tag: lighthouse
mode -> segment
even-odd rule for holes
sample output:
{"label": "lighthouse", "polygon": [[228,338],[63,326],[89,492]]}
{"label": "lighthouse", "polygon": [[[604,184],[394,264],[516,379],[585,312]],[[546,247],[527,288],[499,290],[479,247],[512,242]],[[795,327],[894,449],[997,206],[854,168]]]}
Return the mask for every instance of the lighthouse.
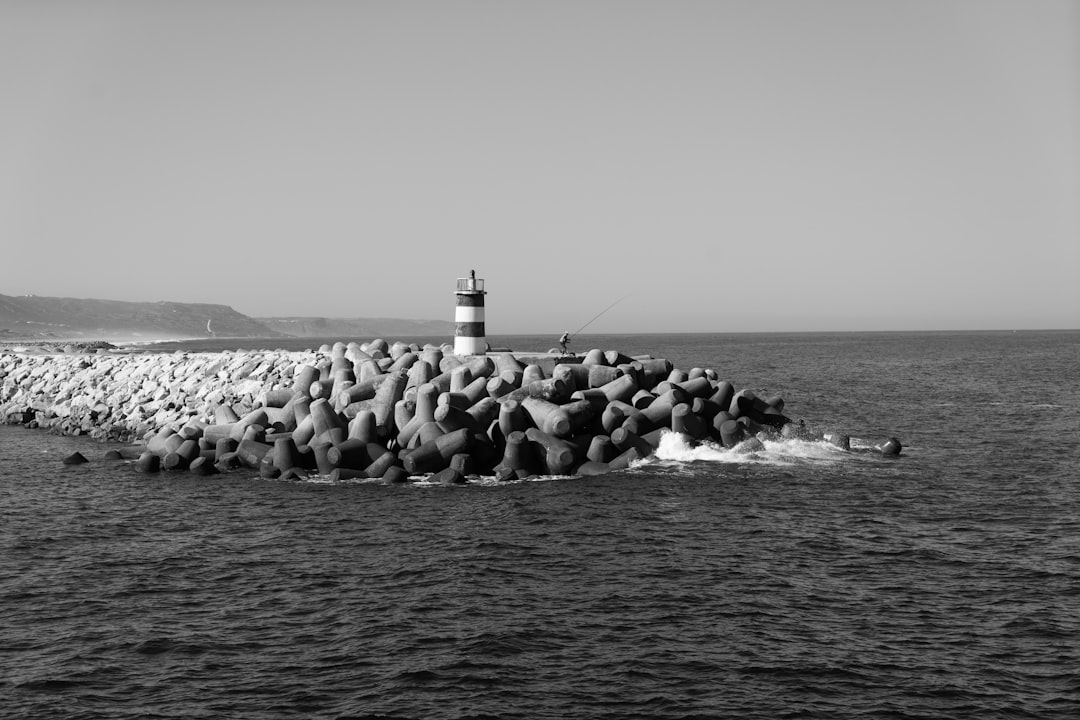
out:
{"label": "lighthouse", "polygon": [[458,355],[482,355],[486,353],[487,345],[485,335],[484,308],[484,280],[476,278],[474,270],[470,270],[468,278],[457,278],[454,351]]}

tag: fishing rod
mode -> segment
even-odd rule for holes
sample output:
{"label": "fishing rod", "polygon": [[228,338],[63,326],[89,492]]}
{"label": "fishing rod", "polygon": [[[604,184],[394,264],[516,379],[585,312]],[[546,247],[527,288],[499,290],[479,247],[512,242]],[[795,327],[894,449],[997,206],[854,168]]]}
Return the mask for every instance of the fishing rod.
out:
{"label": "fishing rod", "polygon": [[629,293],[619,298],[608,306],[582,326],[576,331],[570,335],[571,338],[575,336],[608,311],[632,293]]}

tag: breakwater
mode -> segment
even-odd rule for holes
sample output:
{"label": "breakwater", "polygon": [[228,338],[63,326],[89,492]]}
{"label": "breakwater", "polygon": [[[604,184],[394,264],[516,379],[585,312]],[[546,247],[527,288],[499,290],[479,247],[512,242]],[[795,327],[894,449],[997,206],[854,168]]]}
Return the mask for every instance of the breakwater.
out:
{"label": "breakwater", "polygon": [[[247,466],[272,479],[325,475],[334,479],[381,478],[392,483],[423,475],[444,483],[461,483],[470,475],[492,475],[505,480],[536,475],[582,475],[622,469],[654,452],[664,432],[678,432],[693,441],[750,449],[768,435],[791,436],[803,432],[788,420],[781,397],[759,398],[751,389],[738,389],[710,368],[677,369],[667,359],[594,349],[580,357],[502,352],[476,356],[456,356],[451,345],[423,346],[377,339],[367,343],[340,342],[313,350],[159,354],[98,351],[90,354],[10,353],[0,354],[0,417],[4,421],[106,439],[141,441],[146,446],[135,464],[142,471],[179,470],[208,474]],[[877,448],[884,454],[899,454],[900,442],[890,439]],[[846,437],[827,438],[843,447]]]}

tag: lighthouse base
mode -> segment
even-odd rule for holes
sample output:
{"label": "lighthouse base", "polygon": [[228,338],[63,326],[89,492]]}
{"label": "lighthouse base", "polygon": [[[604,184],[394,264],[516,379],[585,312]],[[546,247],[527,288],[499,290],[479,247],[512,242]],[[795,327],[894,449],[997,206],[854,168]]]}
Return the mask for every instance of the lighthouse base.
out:
{"label": "lighthouse base", "polygon": [[486,355],[487,345],[485,338],[481,337],[460,337],[455,337],[454,344],[454,353],[458,355]]}

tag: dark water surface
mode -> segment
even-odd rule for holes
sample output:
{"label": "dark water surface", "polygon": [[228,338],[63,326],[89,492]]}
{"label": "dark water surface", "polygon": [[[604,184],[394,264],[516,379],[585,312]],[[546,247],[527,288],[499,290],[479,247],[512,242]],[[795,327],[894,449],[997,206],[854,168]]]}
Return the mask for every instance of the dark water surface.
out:
{"label": "dark water surface", "polygon": [[[713,367],[737,386],[784,395],[790,416],[855,437],[855,452],[803,440],[771,443],[754,455],[665,443],[658,459],[612,475],[499,484],[486,479],[464,487],[272,482],[244,472],[204,479],[183,474],[139,475],[128,461],[105,461],[107,444],[0,426],[0,716],[14,718],[246,718],[343,717],[442,718],[1074,718],[1080,709],[1080,332],[594,336],[602,347],[669,357],[678,368]],[[899,436],[906,448],[898,459],[857,450]],[[548,349],[548,338],[503,338],[511,348]],[[77,448],[93,462],[65,467],[59,459]]]}

